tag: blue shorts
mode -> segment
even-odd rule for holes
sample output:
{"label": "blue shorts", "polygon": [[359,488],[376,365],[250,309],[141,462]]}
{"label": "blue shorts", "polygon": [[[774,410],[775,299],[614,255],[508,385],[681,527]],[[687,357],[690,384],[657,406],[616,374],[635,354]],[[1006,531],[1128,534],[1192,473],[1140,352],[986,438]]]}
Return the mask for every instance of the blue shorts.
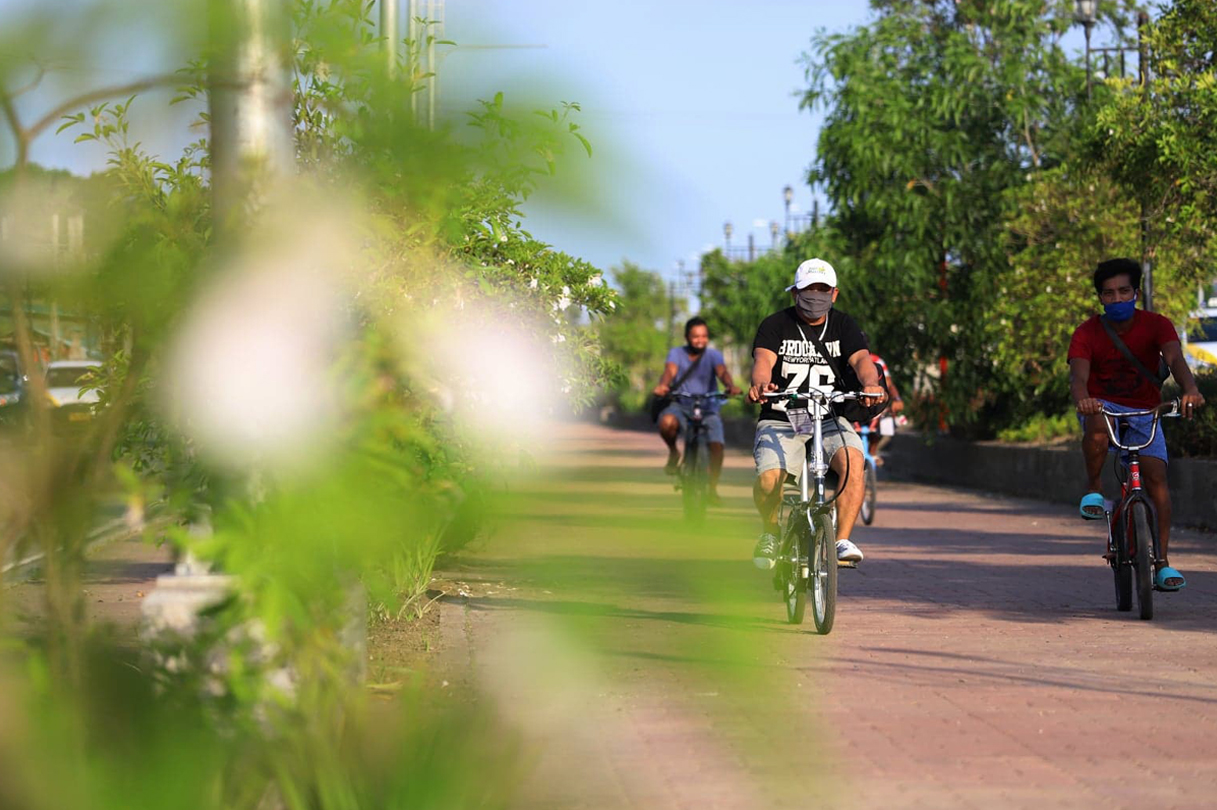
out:
{"label": "blue shorts", "polygon": [[[1119,426],[1122,421],[1128,427],[1121,441],[1134,446],[1147,442],[1153,427],[1153,417],[1146,415],[1113,422],[1119,436]],[[1161,423],[1159,423],[1154,439],[1148,446],[1139,451],[1141,456],[1158,458],[1167,463],[1168,454]],[[1109,411],[1124,413],[1146,409],[1124,406],[1100,399],[1099,400]],[[1086,416],[1078,414],[1079,421],[1084,431]],[[1128,454],[1121,452],[1121,460],[1126,463]],[[1114,452],[1116,447],[1112,446],[1109,452]]]}
{"label": "blue shorts", "polygon": [[[707,430],[706,434],[710,443],[724,444],[724,430],[721,418],[718,413],[703,414],[703,423]],[[660,413],[660,419],[667,415],[674,415],[680,423],[681,435],[685,435],[688,426],[689,416],[684,407],[678,403],[672,403]]]}

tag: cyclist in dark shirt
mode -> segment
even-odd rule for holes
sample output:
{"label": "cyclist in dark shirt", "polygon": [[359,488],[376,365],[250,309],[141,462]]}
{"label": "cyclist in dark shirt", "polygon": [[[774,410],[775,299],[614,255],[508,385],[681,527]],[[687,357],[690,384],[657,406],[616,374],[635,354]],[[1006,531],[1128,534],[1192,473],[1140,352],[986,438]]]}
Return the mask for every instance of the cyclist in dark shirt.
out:
{"label": "cyclist in dark shirt", "polygon": [[[758,568],[772,569],[778,549],[777,524],[784,476],[802,476],[806,452],[806,436],[797,435],[786,412],[786,402],[762,400],[763,392],[818,389],[826,393],[841,389],[842,364],[849,363],[866,392],[885,396],[863,332],[850,316],[832,307],[839,293],[834,267],[819,258],[800,263],[790,288],[794,305],[767,317],[759,327],[753,346],[754,363],[748,397],[751,402],[763,402],[754,443],[754,457],[758,477],[754,487],[754,501],[763,522],[763,530],[754,550],[753,561]],[[861,441],[847,420],[833,416],[823,423],[824,450],[831,467],[845,483],[838,501],[838,560],[859,562],[864,554],[849,538],[862,504],[864,460]],[[846,477],[847,454],[849,467],[860,473]],[[829,357],[822,357],[816,343],[823,346]]]}

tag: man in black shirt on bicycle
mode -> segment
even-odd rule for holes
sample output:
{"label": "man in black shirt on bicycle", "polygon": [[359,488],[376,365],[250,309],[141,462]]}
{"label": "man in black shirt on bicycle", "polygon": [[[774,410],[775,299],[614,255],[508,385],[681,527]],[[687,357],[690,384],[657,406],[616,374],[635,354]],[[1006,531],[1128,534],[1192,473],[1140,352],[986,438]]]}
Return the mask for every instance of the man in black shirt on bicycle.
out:
{"label": "man in black shirt on bicycle", "polygon": [[[779,545],[778,520],[783,480],[787,474],[798,478],[804,468],[807,435],[798,435],[787,414],[787,403],[763,401],[762,393],[775,391],[842,390],[845,362],[852,368],[865,392],[886,397],[864,335],[852,317],[832,308],[839,294],[835,270],[829,263],[818,258],[803,262],[796,270],[794,284],[786,289],[792,294],[793,305],[766,318],[759,327],[753,346],[754,363],[748,400],[763,403],[753,445],[757,474],[753,498],[763,522],[763,530],[754,550],[753,563],[764,571],[773,568]],[[844,485],[838,500],[837,558],[844,562],[862,561],[862,551],[849,539],[863,500],[864,484],[862,443],[847,420],[833,416],[823,423],[824,453]],[[847,463],[853,474],[846,476]]]}

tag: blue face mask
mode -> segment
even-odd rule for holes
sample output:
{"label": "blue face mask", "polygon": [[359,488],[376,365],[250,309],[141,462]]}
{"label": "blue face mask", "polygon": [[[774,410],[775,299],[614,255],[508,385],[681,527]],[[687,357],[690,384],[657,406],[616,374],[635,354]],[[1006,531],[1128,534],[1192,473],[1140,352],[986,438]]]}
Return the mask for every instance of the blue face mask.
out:
{"label": "blue face mask", "polygon": [[1106,317],[1113,322],[1121,322],[1126,321],[1133,317],[1135,310],[1137,297],[1134,293],[1132,300],[1104,305],[1104,312]]}

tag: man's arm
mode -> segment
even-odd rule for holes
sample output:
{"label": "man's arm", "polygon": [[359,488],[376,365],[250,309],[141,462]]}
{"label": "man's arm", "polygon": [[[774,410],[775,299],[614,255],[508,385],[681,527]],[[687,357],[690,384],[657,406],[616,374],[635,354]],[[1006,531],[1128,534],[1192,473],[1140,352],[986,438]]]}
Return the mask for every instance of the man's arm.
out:
{"label": "man's arm", "polygon": [[753,352],[754,363],[751,374],[751,386],[747,395],[748,400],[755,403],[761,401],[761,393],[777,390],[777,385],[771,382],[773,369],[778,357],[776,353],[767,349],[756,347]]}
{"label": "man's arm", "polygon": [[1190,419],[1193,414],[1194,408],[1204,404],[1205,400],[1199,391],[1194,376],[1189,367],[1183,354],[1181,344],[1177,341],[1173,341],[1162,346],[1162,356],[1166,361],[1176,381],[1180,386],[1183,392],[1181,399],[1181,410],[1184,416]]}
{"label": "man's arm", "polygon": [[670,392],[670,385],[675,378],[678,370],[677,364],[673,362],[667,362],[660,380],[658,384],[653,390],[654,395],[662,397],[667,396]]}
{"label": "man's arm", "polygon": [[731,374],[724,363],[717,365],[715,371],[716,375],[726,390],[728,395],[733,396],[742,392],[734,384]]}
{"label": "man's arm", "polygon": [[1075,357],[1069,360],[1070,372],[1070,388],[1072,397],[1078,412],[1085,415],[1099,414],[1102,410],[1102,403],[1089,395],[1088,382],[1090,374],[1091,364],[1089,358]]}
{"label": "man's arm", "polygon": [[878,401],[883,403],[887,398],[887,392],[879,383],[879,376],[878,371],[868,349],[860,349],[852,354],[847,360],[856,373],[865,393],[883,395]]}

